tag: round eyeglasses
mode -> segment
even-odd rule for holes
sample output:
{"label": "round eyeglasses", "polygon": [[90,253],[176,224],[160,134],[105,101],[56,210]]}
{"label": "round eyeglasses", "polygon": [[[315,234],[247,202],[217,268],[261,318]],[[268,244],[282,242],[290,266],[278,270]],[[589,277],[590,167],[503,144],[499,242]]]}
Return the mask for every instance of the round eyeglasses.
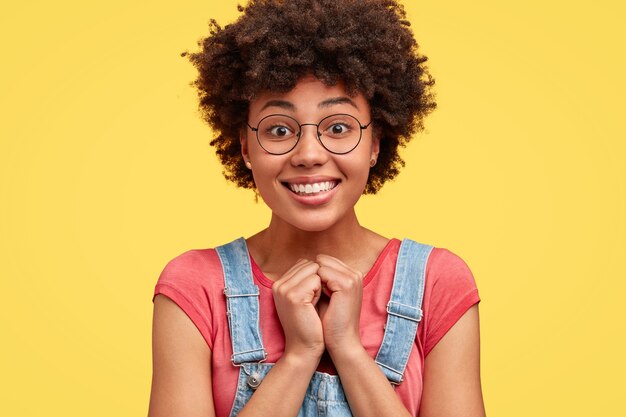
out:
{"label": "round eyeglasses", "polygon": [[247,124],[249,128],[255,132],[260,146],[267,152],[273,155],[280,155],[288,153],[295,148],[302,134],[302,126],[316,126],[318,140],[325,149],[334,154],[347,154],[356,148],[360,142],[362,135],[362,130],[368,128],[372,122],[362,126],[355,117],[348,114],[336,114],[325,117],[317,124],[308,123],[302,124],[292,117],[281,114],[273,114],[264,117],[258,123],[256,128]]}

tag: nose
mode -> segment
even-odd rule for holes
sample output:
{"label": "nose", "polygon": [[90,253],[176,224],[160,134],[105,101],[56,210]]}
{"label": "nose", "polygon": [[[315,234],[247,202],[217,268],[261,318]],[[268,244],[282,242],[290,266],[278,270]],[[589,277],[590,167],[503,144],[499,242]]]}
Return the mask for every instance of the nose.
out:
{"label": "nose", "polygon": [[291,162],[293,166],[312,167],[316,165],[323,165],[328,159],[329,155],[328,151],[324,148],[319,140],[317,135],[318,127],[312,124],[303,124],[301,127],[301,136],[296,146],[291,153]]}

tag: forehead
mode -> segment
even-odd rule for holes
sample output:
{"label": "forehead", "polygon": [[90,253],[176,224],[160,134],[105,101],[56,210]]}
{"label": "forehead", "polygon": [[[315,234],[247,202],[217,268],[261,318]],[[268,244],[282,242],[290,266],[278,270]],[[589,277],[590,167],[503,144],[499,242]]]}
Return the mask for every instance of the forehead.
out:
{"label": "forehead", "polygon": [[333,86],[329,86],[313,76],[306,76],[299,80],[291,91],[285,92],[275,92],[269,91],[263,92],[250,102],[250,114],[254,116],[263,113],[271,112],[278,109],[293,113],[302,113],[321,112],[330,109],[339,109],[343,111],[356,112],[360,114],[369,114],[369,104],[362,94],[350,95],[346,92],[344,84],[340,82]]}

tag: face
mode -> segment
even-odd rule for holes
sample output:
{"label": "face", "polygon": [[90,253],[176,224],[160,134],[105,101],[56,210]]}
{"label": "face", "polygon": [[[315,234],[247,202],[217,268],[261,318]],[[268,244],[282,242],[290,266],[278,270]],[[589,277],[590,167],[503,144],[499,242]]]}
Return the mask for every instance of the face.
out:
{"label": "face", "polygon": [[[273,212],[273,216],[299,229],[307,231],[323,231],[354,216],[354,206],[362,194],[367,182],[371,160],[377,158],[380,142],[372,136],[372,125],[363,130],[360,142],[356,148],[347,154],[334,154],[325,149],[318,139],[316,126],[304,125],[296,147],[284,155],[271,155],[261,147],[253,130],[248,127],[241,135],[242,156],[251,163],[253,177],[260,195]],[[293,89],[286,93],[264,93],[250,103],[248,123],[255,128],[259,121],[269,115],[278,113],[292,117],[301,124],[312,123],[317,124],[325,117],[340,113],[352,115],[363,125],[367,125],[371,120],[369,103],[361,94],[351,98],[346,92],[342,84],[330,87],[312,76],[307,76],[299,81]]]}

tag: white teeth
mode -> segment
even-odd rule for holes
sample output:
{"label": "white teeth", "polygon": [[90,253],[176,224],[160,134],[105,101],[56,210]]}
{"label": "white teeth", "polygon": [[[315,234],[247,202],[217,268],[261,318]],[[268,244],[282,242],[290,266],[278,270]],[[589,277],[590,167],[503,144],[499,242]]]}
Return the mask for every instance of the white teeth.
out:
{"label": "white teeth", "polygon": [[337,183],[336,181],[325,181],[327,182],[322,182],[310,184],[289,184],[289,187],[293,192],[301,194],[315,194],[321,192],[329,191],[335,187]]}

